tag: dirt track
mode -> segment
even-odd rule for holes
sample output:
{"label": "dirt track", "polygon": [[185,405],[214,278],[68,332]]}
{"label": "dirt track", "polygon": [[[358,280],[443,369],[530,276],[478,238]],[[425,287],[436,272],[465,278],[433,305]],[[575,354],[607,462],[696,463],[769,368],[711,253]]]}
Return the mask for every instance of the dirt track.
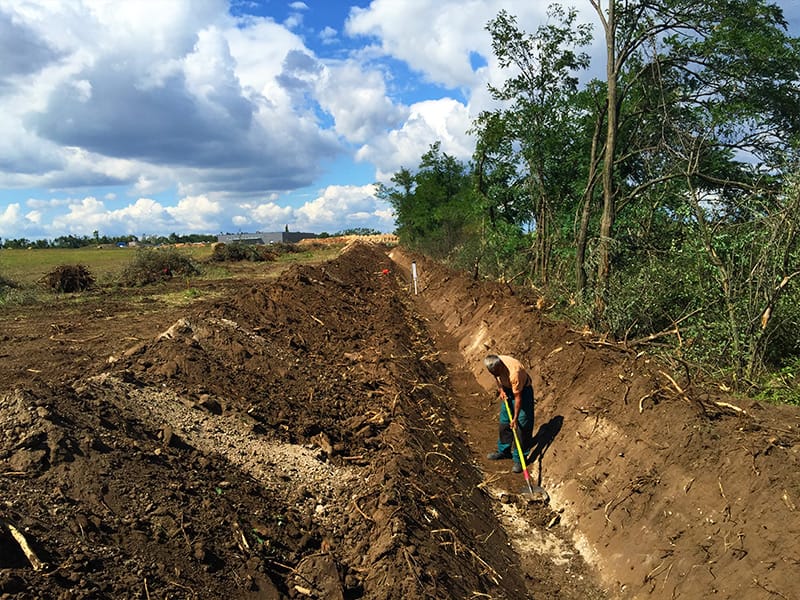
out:
{"label": "dirt track", "polygon": [[[544,321],[537,311],[499,286],[472,283],[395,249],[389,257],[382,247],[357,243],[326,265],[293,267],[276,282],[215,283],[214,295],[187,308],[145,299],[134,306],[98,295],[79,304],[67,302],[46,314],[20,308],[0,314],[0,459],[0,519],[0,593],[15,598],[687,598],[792,598],[800,596],[800,474],[800,417],[794,409],[740,403],[673,376],[648,358]],[[532,366],[537,398],[537,450],[529,472],[550,493],[550,503],[521,498],[522,477],[482,458],[495,442],[497,409],[480,359],[489,351],[516,355]],[[43,564],[36,571],[9,529],[16,528]],[[408,284],[411,258],[420,266],[419,296]]]}

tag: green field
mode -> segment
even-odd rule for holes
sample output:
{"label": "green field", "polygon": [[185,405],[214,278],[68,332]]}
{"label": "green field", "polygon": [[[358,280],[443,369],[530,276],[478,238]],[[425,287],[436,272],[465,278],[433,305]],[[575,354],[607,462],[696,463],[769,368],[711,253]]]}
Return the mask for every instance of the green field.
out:
{"label": "green field", "polygon": [[[99,283],[122,271],[133,259],[137,250],[136,248],[98,247],[85,247],[76,249],[0,249],[0,277],[10,280],[23,287],[32,287],[43,277],[57,267],[63,265],[84,265],[90,270]],[[203,260],[211,256],[211,246],[189,246],[180,249],[198,260]]]}
{"label": "green field", "polygon": [[[0,285],[4,281],[13,283],[17,288],[36,294],[45,290],[39,284],[46,275],[61,265],[82,265],[90,271],[99,286],[113,284],[119,275],[136,260],[140,248],[122,248],[105,246],[73,249],[0,249]],[[188,246],[177,247],[177,251],[190,257],[200,267],[200,272],[192,279],[223,279],[240,274],[259,277],[277,274],[293,263],[316,263],[331,259],[340,251],[342,244],[332,244],[328,246],[317,246],[301,252],[287,252],[280,254],[275,262],[267,263],[239,262],[207,262],[213,253],[210,245]]]}

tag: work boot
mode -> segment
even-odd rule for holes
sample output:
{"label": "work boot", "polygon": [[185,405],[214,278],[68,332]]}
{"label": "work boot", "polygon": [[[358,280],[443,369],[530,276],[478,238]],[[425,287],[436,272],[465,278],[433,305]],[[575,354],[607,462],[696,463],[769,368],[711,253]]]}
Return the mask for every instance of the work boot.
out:
{"label": "work boot", "polygon": [[522,470],[522,466],[520,462],[514,462],[512,469],[512,472],[516,474],[521,473],[523,469]]}
{"label": "work boot", "polygon": [[497,451],[487,454],[487,460],[499,460],[512,458],[511,457],[510,453],[506,453]]}

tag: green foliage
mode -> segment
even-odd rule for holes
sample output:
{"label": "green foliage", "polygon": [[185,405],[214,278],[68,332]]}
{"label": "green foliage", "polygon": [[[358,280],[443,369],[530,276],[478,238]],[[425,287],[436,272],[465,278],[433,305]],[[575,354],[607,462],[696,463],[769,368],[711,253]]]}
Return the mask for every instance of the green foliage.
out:
{"label": "green foliage", "polygon": [[199,270],[192,259],[186,254],[181,252],[174,248],[158,248],[156,249],[143,249],[137,250],[135,257],[120,275],[120,283],[125,286],[136,287],[169,280],[175,277],[186,277],[198,274]]}
{"label": "green foliage", "polygon": [[489,86],[493,96],[509,106],[494,113],[480,115],[475,124],[478,141],[475,156],[479,191],[484,196],[493,224],[497,217],[504,218],[517,226],[532,225],[536,233],[530,248],[531,272],[544,282],[548,279],[561,221],[574,219],[574,207],[581,195],[581,188],[576,185],[576,167],[586,161],[580,154],[585,154],[584,125],[578,103],[578,72],[589,65],[588,55],[578,50],[591,42],[591,26],[577,23],[577,11],[554,4],[548,8],[548,22],[530,36],[519,29],[515,18],[503,10],[486,26],[492,38],[492,47],[502,68],[513,68],[511,76],[499,87]]}
{"label": "green foliage", "polygon": [[403,168],[391,178],[396,187],[379,186],[378,195],[390,203],[394,209],[398,236],[403,244],[439,258],[445,257],[462,242],[466,228],[470,225],[474,212],[474,205],[471,199],[470,180],[465,165],[441,151],[441,143],[436,141],[422,157],[416,175]]}
{"label": "green foliage", "polygon": [[681,358],[728,376],[743,387],[766,381],[768,372],[796,376],[800,342],[800,190],[791,180],[800,176],[800,39],[787,36],[781,9],[762,0],[713,0],[703,3],[678,0],[616,2],[613,16],[595,4],[610,43],[607,77],[582,86],[576,74],[589,63],[581,49],[591,41],[590,29],[577,24],[575,11],[550,6],[548,22],[530,36],[518,28],[515,18],[502,10],[487,26],[498,63],[510,70],[507,80],[489,89],[504,109],[480,114],[470,130],[477,138],[471,166],[465,167],[433,144],[415,169],[402,168],[378,194],[394,207],[401,243],[481,276],[532,283],[538,292],[559,300],[571,316],[622,339],[647,341],[679,354]]}
{"label": "green foliage", "polygon": [[273,251],[271,246],[234,243],[229,244],[219,243],[214,246],[209,261],[214,262],[229,262],[248,261],[253,262],[274,261],[277,257],[277,253]]}
{"label": "green foliage", "polygon": [[792,363],[785,366],[778,370],[766,375],[758,385],[759,390],[756,396],[758,399],[774,403],[793,404],[791,405],[800,406],[800,357],[797,357]]}
{"label": "green foliage", "polygon": [[363,236],[379,235],[382,233],[380,231],[375,229],[362,227],[355,227],[342,230],[334,234],[334,236],[348,236],[352,235]]}
{"label": "green foliage", "polygon": [[95,246],[106,246],[139,242],[143,244],[155,246],[168,244],[189,243],[208,243],[216,241],[216,236],[207,234],[196,234],[180,235],[173,232],[167,236],[143,236],[140,241],[135,235],[111,236],[101,235],[98,231],[94,231],[92,236],[76,236],[71,234],[57,237],[51,241],[47,239],[30,240],[26,238],[11,239],[1,240],[0,248],[17,249],[35,248],[40,249],[54,248],[65,249],[74,249]]}
{"label": "green foliage", "polygon": [[19,289],[19,284],[7,277],[0,275],[0,306],[7,304],[15,291]]}
{"label": "green foliage", "polygon": [[645,337],[650,334],[670,330],[692,313],[703,308],[709,285],[708,270],[696,262],[697,256],[691,249],[676,249],[668,254],[653,254],[637,261],[632,261],[628,267],[617,269],[609,284],[606,297],[607,308],[604,314],[605,328],[617,339],[633,339]]}

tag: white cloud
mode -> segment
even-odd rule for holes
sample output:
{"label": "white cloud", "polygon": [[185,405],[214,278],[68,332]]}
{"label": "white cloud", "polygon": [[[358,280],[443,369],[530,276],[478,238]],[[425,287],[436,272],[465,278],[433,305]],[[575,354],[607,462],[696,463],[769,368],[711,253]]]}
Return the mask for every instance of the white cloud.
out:
{"label": "white cloud", "polygon": [[401,123],[408,113],[407,109],[393,104],[387,96],[385,83],[380,72],[373,70],[366,70],[352,60],[329,64],[317,83],[317,94],[321,106],[334,117],[336,131],[350,141],[360,143],[379,135]]}
{"label": "white cloud", "polygon": [[273,200],[239,204],[234,210],[229,220],[232,227],[225,230],[234,233],[240,231],[281,231],[287,226],[293,231],[324,232],[333,233],[346,229],[361,227],[386,231],[392,231],[394,227],[392,210],[387,204],[375,197],[375,186],[370,184],[361,186],[329,186],[320,191],[319,195],[297,207],[282,206]]}
{"label": "white cloud", "polygon": [[204,196],[183,197],[179,202],[176,207],[168,207],[165,211],[178,223],[183,223],[189,231],[212,231],[215,229],[216,219],[223,211],[221,204]]}
{"label": "white cloud", "polygon": [[387,218],[388,205],[375,197],[375,186],[371,184],[363,186],[329,186],[323,190],[320,196],[297,209],[297,223],[299,228],[315,231],[326,231],[333,233],[338,230],[360,227],[364,227],[384,230],[391,229],[391,217]]}
{"label": "white cloud", "polygon": [[28,222],[29,222],[33,225],[37,225],[41,224],[43,213],[37,210],[33,210],[28,212],[25,216]]}
{"label": "white cloud", "polygon": [[[469,92],[484,87],[486,75],[473,70],[470,60],[471,53],[476,53],[491,62],[492,53],[490,36],[483,28],[503,8],[516,17],[521,29],[532,32],[543,22],[549,2],[523,2],[511,0],[407,0],[401,3],[394,0],[373,0],[367,8],[353,7],[346,23],[346,32],[354,36],[376,37],[382,53],[407,63],[412,69],[421,73],[430,81],[455,89],[461,89]],[[587,15],[591,15],[591,8],[586,5],[583,9]]]}
{"label": "white cloud", "polygon": [[[291,192],[312,187],[329,164],[344,165],[343,154],[372,163],[381,181],[402,167],[414,168],[432,143],[441,140],[443,152],[467,161],[473,146],[466,132],[477,113],[491,104],[485,83],[502,80],[483,25],[503,7],[519,17],[520,26],[532,32],[546,9],[546,4],[505,0],[372,0],[366,8],[353,8],[347,23],[326,23],[313,33],[302,21],[310,15],[307,2],[289,2],[290,19],[283,23],[267,16],[239,15],[253,8],[250,2],[215,0],[25,0],[0,2],[0,113],[0,189],[38,188],[24,215],[17,204],[0,204],[0,235],[57,236],[67,233],[89,234],[96,229],[108,235],[236,229],[282,230],[285,225],[331,231],[358,226],[392,229],[391,209],[376,200],[361,176],[355,182],[343,171],[337,186],[329,186],[307,202]],[[418,82],[394,73],[398,60],[425,78],[439,99],[415,95]],[[488,66],[474,70],[470,63],[471,52],[485,57]],[[120,191],[122,199],[105,194],[109,185]],[[275,7],[274,3],[261,3],[265,11]]]}
{"label": "white cloud", "polygon": [[324,44],[332,44],[337,42],[338,31],[330,26],[325,26],[319,33],[319,37]]}
{"label": "white cloud", "polygon": [[429,0],[408,0],[402,3],[391,0],[374,0],[368,8],[353,7],[346,25],[348,34],[378,37],[383,53],[408,63],[411,68],[424,74],[429,80],[454,88],[472,88],[478,83],[469,61],[470,51],[477,50],[486,54],[490,43],[475,36],[476,23],[484,24],[495,14],[497,2],[487,2],[483,0],[444,0],[436,2]]}
{"label": "white cloud", "polygon": [[83,5],[33,1],[18,5],[12,21],[43,50],[38,59],[14,68],[31,71],[24,83],[0,98],[0,140],[15,130],[15,144],[0,144],[0,164],[9,166],[0,172],[0,185],[66,187],[82,181],[83,186],[134,183],[141,194],[182,184],[196,193],[226,188],[232,192],[283,190],[310,184],[319,173],[321,163],[340,151],[334,134],[320,128],[312,108],[296,106],[278,79],[288,53],[305,48],[300,39],[268,19],[249,18],[237,23],[227,14],[227,3],[220,0],[159,2],[156,11],[150,2],[122,3],[88,0]]}
{"label": "white cloud", "polygon": [[150,198],[139,198],[134,203],[112,211],[101,201],[94,197],[90,196],[80,199],[76,199],[69,204],[69,211],[65,214],[56,216],[47,229],[47,236],[54,238],[65,234],[86,235],[92,231],[118,231],[122,233],[138,235],[174,231],[176,223],[163,205]]}
{"label": "white cloud", "polygon": [[402,127],[361,147],[355,156],[360,160],[367,161],[376,165],[378,181],[386,181],[402,167],[412,169],[418,165],[420,157],[427,151],[433,142],[441,141],[441,151],[462,160],[468,160],[472,151],[471,137],[466,133],[471,123],[471,117],[466,106],[450,98],[440,100],[421,102],[411,107],[409,118]]}
{"label": "white cloud", "polygon": [[244,205],[240,208],[250,209],[247,216],[248,222],[256,225],[258,230],[269,231],[282,230],[285,224],[294,219],[294,209],[291,207],[281,206],[274,202],[271,201],[253,206]]}
{"label": "white cloud", "polygon": [[0,214],[0,235],[4,236],[15,235],[20,224],[21,214],[21,208],[19,203],[9,203]]}

